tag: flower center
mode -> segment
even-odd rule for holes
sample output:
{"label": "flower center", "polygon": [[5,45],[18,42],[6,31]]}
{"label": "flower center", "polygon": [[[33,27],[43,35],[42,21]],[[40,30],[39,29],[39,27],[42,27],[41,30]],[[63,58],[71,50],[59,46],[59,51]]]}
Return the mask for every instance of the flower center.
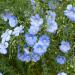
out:
{"label": "flower center", "polygon": [[42,40],[46,43],[46,39]]}
{"label": "flower center", "polygon": [[40,46],[39,45],[38,50],[42,50],[42,47]]}
{"label": "flower center", "polygon": [[38,50],[41,50],[43,48],[39,47]]}
{"label": "flower center", "polygon": [[29,38],[30,39],[32,39],[31,35]]}

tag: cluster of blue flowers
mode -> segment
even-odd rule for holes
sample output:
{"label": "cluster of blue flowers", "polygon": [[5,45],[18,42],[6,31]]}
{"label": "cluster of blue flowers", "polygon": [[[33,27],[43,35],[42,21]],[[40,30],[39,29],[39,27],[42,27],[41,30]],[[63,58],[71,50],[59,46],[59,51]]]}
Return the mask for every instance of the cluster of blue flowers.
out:
{"label": "cluster of blue flowers", "polygon": [[25,39],[28,45],[28,46],[33,47],[33,50],[31,51],[30,52],[27,46],[24,47],[24,53],[22,53],[24,54],[20,53],[20,46],[18,49],[18,58],[19,60],[28,62],[31,61],[38,62],[36,61],[40,60],[40,56],[42,56],[45,52],[46,54],[47,48],[49,45],[50,41],[48,36],[47,35],[43,35],[40,37],[38,43],[37,41],[37,37],[35,35],[29,34],[25,34]]}
{"label": "cluster of blue flowers", "polygon": [[[30,23],[31,25],[29,30],[28,28],[28,33],[25,34],[25,38],[26,42],[29,47],[32,47],[32,51],[28,51],[30,50],[26,47],[25,49],[24,47],[24,52],[22,55],[19,51],[18,54],[18,59],[24,61],[28,62],[31,61],[38,62],[36,61],[40,60],[40,57],[44,54],[45,54],[49,45],[50,41],[50,40],[48,36],[44,34],[45,35],[40,36],[39,40],[38,40],[36,35],[38,32],[38,30],[39,32],[43,23],[43,19],[41,18],[40,18],[39,14],[34,15],[36,16],[31,16],[30,19]],[[18,51],[20,50],[19,48]]]}
{"label": "cluster of blue flowers", "polygon": [[74,7],[70,4],[68,5],[67,6],[67,10],[64,11],[65,16],[67,16],[71,21],[75,22],[75,7]]}
{"label": "cluster of blue flowers", "polygon": [[42,55],[45,53],[46,53],[48,47],[50,43],[50,40],[48,36],[46,35],[42,35],[39,39],[39,41],[35,44],[33,48],[33,52],[41,56]]}
{"label": "cluster of blue flowers", "polygon": [[[39,40],[37,37],[37,33],[40,31],[43,24],[43,20],[40,16],[39,14],[34,15],[36,16],[31,16],[30,19],[30,26],[31,24],[30,29],[29,27],[27,34],[26,32],[24,36],[25,38],[26,44],[24,46],[24,53],[21,53],[21,49],[19,44],[18,49],[18,53],[17,55],[18,59],[24,62],[24,61],[29,62],[31,61],[36,62],[39,60],[40,60],[40,59],[42,56],[43,55],[47,52],[47,48],[49,47],[50,43],[50,37],[48,35],[44,34],[39,37]],[[24,29],[23,31],[24,27],[21,25],[16,27],[16,26],[18,23],[17,17],[16,17],[11,13],[7,12],[1,15],[1,16],[4,21],[8,21],[9,25],[15,29],[13,30],[11,30],[7,29],[1,36],[1,40],[2,38],[0,45],[0,53],[2,54],[6,54],[7,52],[7,48],[9,44],[8,43],[10,39],[11,35],[18,36],[19,36],[20,33],[24,33]],[[50,33],[55,33],[57,31],[58,27],[56,20],[55,22],[56,17],[56,13],[50,10],[47,12],[46,18],[47,22],[47,26],[46,31]],[[67,8],[68,9],[64,11],[64,13],[70,20],[75,22],[75,7],[72,7],[72,5],[68,5]],[[71,48],[70,42],[66,41],[62,40],[64,41],[61,41],[61,45],[59,47],[60,51],[64,53],[68,53]],[[57,63],[62,65],[65,64],[66,60],[65,56],[58,55],[55,60],[56,60]],[[35,8],[35,1],[33,0],[31,0],[34,10]],[[62,72],[61,72],[56,75],[67,75],[66,73]]]}
{"label": "cluster of blue flowers", "polygon": [[[43,23],[43,19],[41,18],[40,18],[39,14],[34,15],[36,16],[31,16],[30,19],[30,23],[31,25],[29,29],[28,28],[28,33],[25,34],[25,39],[27,43],[28,46],[32,47],[32,51],[29,51],[28,49],[28,53],[27,58],[25,57],[26,53],[27,55],[26,50],[24,54],[21,55],[23,56],[18,56],[18,60],[19,58],[21,61],[21,57],[23,57],[22,60],[25,59],[27,60],[23,60],[27,62],[32,61],[32,57],[36,55],[37,56],[39,56],[35,59],[37,60],[33,62],[37,62],[40,58],[40,56],[41,56],[46,53],[48,47],[50,43],[50,40],[48,36],[44,34],[45,35],[40,36],[39,40],[38,40],[36,35],[41,29],[41,27]],[[51,33],[55,33],[58,28],[58,26],[55,20],[56,15],[55,12],[49,11],[48,12],[46,16],[47,23],[48,25],[47,24],[47,29],[46,30]],[[70,49],[70,43],[67,41],[62,41],[60,47],[59,46],[60,51],[65,52],[63,53],[68,53],[68,52]],[[56,58],[57,63],[60,64],[64,64],[66,62],[66,58],[63,56],[58,55]],[[18,55],[20,54],[19,52]],[[39,59],[37,59],[38,57]]]}
{"label": "cluster of blue flowers", "polygon": [[[68,53],[68,52],[71,48],[70,43],[67,41],[62,41],[60,46],[59,47],[60,51],[62,51],[64,53]],[[66,60],[67,59],[63,56],[58,55],[56,58],[57,63],[62,65],[65,64]]]}
{"label": "cluster of blue flowers", "polygon": [[25,32],[23,31],[24,27],[21,25],[17,27],[16,26],[18,22],[17,18],[11,13],[7,12],[3,13],[5,14],[1,14],[1,18],[5,21],[9,21],[8,22],[10,26],[11,27],[15,27],[14,30],[14,31],[9,29],[5,29],[7,30],[1,35],[1,40],[2,38],[0,45],[0,53],[3,54],[7,54],[7,49],[9,44],[8,43],[11,37],[11,35],[18,36],[20,35],[18,34]]}
{"label": "cluster of blue flowers", "polygon": [[[62,51],[64,53],[68,53],[68,52],[71,48],[70,43],[67,41],[62,41],[60,46],[59,47],[60,51]],[[58,55],[56,58],[57,63],[62,65],[65,64],[66,60],[67,59],[63,56]]]}
{"label": "cluster of blue flowers", "polygon": [[[28,28],[28,33],[25,34],[25,38],[26,42],[29,47],[32,47],[32,51],[27,50],[29,51],[26,53],[26,50],[22,55],[19,51],[18,55],[18,59],[28,62],[31,61],[37,62],[40,58],[41,56],[45,54],[50,43],[50,41],[49,37],[45,34],[40,36],[39,41],[37,38],[37,36],[36,36],[39,31],[40,31],[43,24],[43,19],[39,17],[41,16],[38,14],[34,15],[36,16],[31,16],[30,19],[30,25],[31,25],[29,29]],[[47,24],[47,28],[46,31],[53,33],[57,30],[58,27],[56,21],[55,23],[55,19],[56,15],[55,12],[49,11],[48,12],[46,18],[48,26]],[[35,1],[33,0],[31,0],[31,1],[34,6]],[[31,59],[34,57],[36,57],[36,61]],[[26,57],[24,56],[27,55]]]}
{"label": "cluster of blue flowers", "polygon": [[[72,5],[67,5],[67,10],[64,11],[64,13],[71,21],[75,22],[75,7],[72,7]],[[70,42],[66,41],[62,40],[64,41],[61,41],[61,45],[59,47],[60,51],[62,51],[64,53],[68,53],[71,48]],[[66,60],[66,58],[64,56],[58,55],[56,58],[57,63],[62,65],[65,64]],[[60,72],[56,75],[66,75],[68,74],[64,72]]]}
{"label": "cluster of blue flowers", "polygon": [[[64,53],[68,53],[68,52],[71,48],[70,43],[67,41],[62,41],[60,46],[59,47],[60,51],[62,51]],[[66,58],[63,56],[58,55],[56,58],[57,63],[62,65],[63,64],[66,62]]]}

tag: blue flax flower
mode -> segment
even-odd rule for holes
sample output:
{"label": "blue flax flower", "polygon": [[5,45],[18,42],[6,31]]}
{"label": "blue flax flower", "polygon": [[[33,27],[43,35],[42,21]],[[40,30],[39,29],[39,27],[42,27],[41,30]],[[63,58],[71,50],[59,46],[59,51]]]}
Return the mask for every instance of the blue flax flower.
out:
{"label": "blue flax flower", "polygon": [[28,45],[32,47],[36,42],[37,41],[37,37],[35,35],[29,34],[25,34],[25,39]]}
{"label": "blue flax flower", "polygon": [[66,75],[68,74],[64,72],[60,72],[56,75]]}
{"label": "blue flax flower", "polygon": [[68,41],[62,41],[60,47],[59,47],[62,52],[67,53],[69,53],[67,52],[71,49],[70,44]]}
{"label": "blue flax flower", "polygon": [[47,21],[48,24],[50,21],[55,21],[56,15],[56,13],[49,10],[47,13],[46,17]]}
{"label": "blue flax flower", "polygon": [[18,46],[18,55],[17,56],[20,61],[25,62],[30,62],[31,61],[36,62],[40,60],[40,56],[39,55],[29,51],[29,50],[25,44],[24,47],[24,53],[19,52],[22,50],[20,50],[20,46]]}
{"label": "blue flax flower", "polygon": [[57,63],[62,65],[63,64],[66,62],[66,58],[63,56],[58,55],[56,58]]}
{"label": "blue flax flower", "polygon": [[41,56],[45,53],[46,53],[47,49],[42,43],[39,42],[35,44],[33,48],[33,52]]}
{"label": "blue flax flower", "polygon": [[18,56],[17,54],[18,59],[22,61],[23,63],[24,61],[29,62],[31,60],[30,53],[28,49],[29,48],[24,48],[24,53],[19,52],[22,50],[20,50],[20,46],[18,46]]}
{"label": "blue flax flower", "polygon": [[0,44],[0,53],[3,54],[7,54],[7,50],[5,45],[1,43]]}
{"label": "blue flax flower", "polygon": [[30,26],[30,28],[28,30],[29,33],[34,35],[38,33],[40,31],[40,27],[38,26]]}
{"label": "blue flax flower", "polygon": [[50,40],[48,36],[46,35],[42,35],[39,39],[40,44],[41,43],[46,47],[48,47],[50,42]]}
{"label": "blue flax flower", "polygon": [[51,33],[55,33],[58,28],[58,26],[56,22],[54,21],[49,21],[49,23],[48,23],[46,31]]}
{"label": "blue flax flower", "polygon": [[64,11],[64,15],[68,17],[71,21],[75,22],[75,7],[74,7],[71,5],[67,5],[67,10]]}
{"label": "blue flax flower", "polygon": [[12,35],[19,36],[19,34],[24,32],[23,28],[24,30],[24,26],[20,25],[20,26],[14,28],[14,32],[13,30]]}
{"label": "blue flax flower", "polygon": [[15,27],[18,23],[17,17],[16,17],[13,15],[12,14],[9,18],[9,23],[10,27]]}
{"label": "blue flax flower", "polygon": [[28,28],[28,31],[29,33],[34,35],[38,33],[40,30],[42,23],[43,25],[43,20],[44,19],[40,18],[39,14],[34,15],[36,16],[31,16],[30,19],[31,23],[30,21],[31,25],[29,30]]}
{"label": "blue flax flower", "polygon": [[4,43],[10,40],[10,35],[12,34],[12,30],[6,29],[8,30],[4,31],[6,32],[1,35],[2,41],[2,43]]}
{"label": "blue flax flower", "polygon": [[16,26],[18,22],[17,17],[15,17],[12,13],[8,12],[5,13],[1,15],[1,16],[4,21],[9,21],[10,28],[11,27],[15,27]]}
{"label": "blue flax flower", "polygon": [[31,16],[30,19],[31,23],[30,21],[31,25],[36,26],[41,26],[43,24],[43,20],[44,19],[40,18],[39,14],[34,15],[36,16]]}

